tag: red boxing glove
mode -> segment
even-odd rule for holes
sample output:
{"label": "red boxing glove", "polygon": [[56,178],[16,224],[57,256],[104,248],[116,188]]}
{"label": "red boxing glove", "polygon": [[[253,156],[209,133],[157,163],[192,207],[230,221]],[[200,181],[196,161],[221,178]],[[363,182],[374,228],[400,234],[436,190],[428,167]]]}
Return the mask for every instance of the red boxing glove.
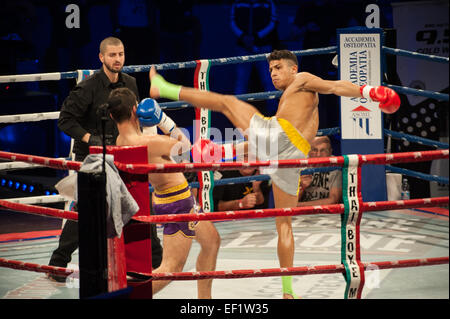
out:
{"label": "red boxing glove", "polygon": [[398,94],[393,90],[387,87],[381,86],[373,87],[368,85],[364,85],[360,87],[360,92],[362,97],[369,99],[376,102],[380,102],[379,107],[384,113],[391,114],[396,112],[400,106],[401,103]]}
{"label": "red boxing glove", "polygon": [[220,162],[234,159],[236,155],[236,151],[232,144],[224,144],[220,145],[215,143],[210,140],[206,139],[198,139],[194,144],[192,148],[192,156],[194,162]]}
{"label": "red boxing glove", "polygon": [[210,140],[204,139],[198,139],[192,146],[192,158],[194,162],[208,162],[219,163],[225,161],[234,159],[236,156],[236,151],[232,144],[217,144]]}

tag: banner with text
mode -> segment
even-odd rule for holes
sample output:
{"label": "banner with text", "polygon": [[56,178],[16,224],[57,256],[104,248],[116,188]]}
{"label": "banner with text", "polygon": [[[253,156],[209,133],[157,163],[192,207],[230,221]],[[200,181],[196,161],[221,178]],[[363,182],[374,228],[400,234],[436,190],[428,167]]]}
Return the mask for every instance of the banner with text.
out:
{"label": "banner with text", "polygon": [[[352,28],[338,29],[337,36],[339,63],[339,79],[349,81],[358,86],[368,85],[375,86],[381,85],[382,65],[381,61],[382,29],[374,28],[356,27]],[[340,97],[341,115],[341,154],[367,154],[384,153],[383,127],[382,114],[377,103],[362,97],[352,98]],[[384,167],[379,165],[366,165],[362,170],[362,194],[364,201],[381,201],[387,199]],[[372,182],[377,179],[377,183]]]}
{"label": "banner with text", "polygon": [[[341,80],[347,80],[359,86],[367,84],[374,86],[381,85],[381,67],[380,63],[381,59],[381,34],[377,33],[340,33],[339,36],[340,43],[339,62]],[[376,102],[371,102],[362,97],[356,98],[341,97],[341,109],[342,139],[382,139],[382,133],[381,112]]]}

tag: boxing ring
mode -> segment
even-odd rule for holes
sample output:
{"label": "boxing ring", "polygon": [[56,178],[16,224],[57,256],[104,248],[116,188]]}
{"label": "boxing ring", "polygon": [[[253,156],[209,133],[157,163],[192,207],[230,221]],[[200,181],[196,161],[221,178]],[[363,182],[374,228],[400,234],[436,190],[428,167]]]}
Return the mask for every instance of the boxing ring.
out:
{"label": "boxing ring", "polygon": [[[361,167],[367,164],[384,165],[390,171],[448,185],[448,178],[424,174],[391,166],[397,163],[430,161],[449,158],[448,144],[437,141],[384,129],[385,136],[433,147],[437,150],[380,154],[357,154],[298,160],[286,160],[263,162],[185,163],[169,164],[138,164],[115,160],[115,164],[119,171],[133,175],[168,172],[212,172],[220,170],[234,170],[245,167],[273,169],[296,167],[303,167],[302,175],[316,171],[340,168],[343,172],[343,203],[322,206],[216,212],[192,214],[146,216],[134,216],[133,220],[143,223],[161,223],[183,221],[214,221],[222,238],[217,267],[227,269],[221,262],[221,250],[228,261],[231,254],[239,251],[239,247],[245,247],[245,254],[251,254],[252,248],[272,251],[264,257],[271,260],[260,264],[268,267],[220,270],[208,272],[189,271],[177,273],[140,273],[146,280],[134,286],[145,285],[153,280],[170,280],[174,281],[157,295],[163,298],[186,298],[186,294],[181,295],[170,288],[182,282],[208,278],[250,280],[255,277],[267,277],[344,274],[340,278],[339,293],[327,297],[332,298],[364,298],[365,284],[372,292],[381,291],[375,298],[382,298],[384,271],[400,268],[447,265],[449,261],[448,252],[448,197],[425,198],[405,200],[363,202],[361,192]],[[314,247],[324,254],[325,242],[331,242],[325,255],[332,256],[335,262],[327,263],[319,259],[317,263],[287,268],[273,268],[277,261],[273,237],[264,244],[257,244],[257,239],[264,240],[257,226],[268,232],[275,216],[293,216],[294,233],[297,243],[301,232],[306,232],[316,240],[310,240],[310,249],[295,253],[295,263],[302,263],[303,256],[314,254]],[[34,205],[65,200],[59,194],[36,198],[0,199],[0,209],[72,220],[78,220],[78,214],[72,211],[49,208]],[[0,164],[0,170],[23,168],[48,167],[60,170],[80,171],[81,162],[0,151],[0,159],[8,161]],[[414,236],[423,241],[430,239],[435,245],[418,258],[395,259],[396,254],[407,255],[401,245],[408,242],[407,236],[395,231],[412,231],[407,227],[425,221],[434,227]],[[49,266],[5,258],[0,255],[0,273],[6,269],[15,269],[14,276],[21,276],[19,270],[73,277],[78,275],[78,270]],[[0,76],[0,82],[44,81],[77,78],[82,71],[69,72],[7,76]],[[376,257],[376,248],[369,248],[368,242],[385,239],[376,237],[384,227],[391,231],[380,234],[398,240],[397,244],[385,244],[394,260],[364,260],[364,252]],[[13,123],[58,119],[59,112],[0,116],[0,123]],[[256,55],[207,60],[208,67],[265,60],[267,53]],[[448,58],[425,55],[398,49],[383,47],[383,53],[425,59],[435,63],[449,63]],[[448,101],[448,94],[419,90],[382,83],[400,93],[424,96],[439,100]],[[281,91],[241,94],[237,97],[248,102],[280,98]],[[156,65],[157,70],[197,68],[199,72],[202,65],[200,60]],[[255,176],[215,181],[214,186],[270,179],[267,174]],[[337,53],[337,47],[292,51],[298,56]],[[160,104],[163,109],[178,109],[192,107],[181,101]],[[316,225],[336,226],[337,236],[317,232]],[[294,286],[301,296],[308,298],[307,291],[301,280],[295,277]],[[123,71],[128,73],[149,71],[150,66],[125,66]],[[335,135],[340,133],[340,128],[320,129],[318,135]],[[274,298],[271,294],[257,293],[246,298]],[[432,207],[447,207],[432,216],[427,209]],[[448,297],[448,266],[444,266],[447,276],[443,281]],[[236,294],[222,295],[216,298],[236,298]],[[192,188],[204,187],[204,183],[191,183]],[[318,292],[309,294],[310,298],[322,298]],[[0,252],[8,252],[10,246],[0,247]],[[217,295],[214,288],[220,281],[213,281],[213,296]],[[392,298],[401,298],[404,292],[400,291]],[[122,277],[121,289],[128,285]],[[243,228],[244,237],[239,234],[239,227]],[[188,261],[185,268],[192,267],[192,261]],[[242,281],[245,286],[254,282]],[[426,276],[431,278],[433,274],[426,272]],[[319,223],[315,225],[314,218],[318,218]],[[390,230],[389,223],[396,226]],[[336,237],[340,239],[339,245],[335,241]],[[203,115],[199,111],[197,119]],[[196,285],[189,284],[190,289]]]}

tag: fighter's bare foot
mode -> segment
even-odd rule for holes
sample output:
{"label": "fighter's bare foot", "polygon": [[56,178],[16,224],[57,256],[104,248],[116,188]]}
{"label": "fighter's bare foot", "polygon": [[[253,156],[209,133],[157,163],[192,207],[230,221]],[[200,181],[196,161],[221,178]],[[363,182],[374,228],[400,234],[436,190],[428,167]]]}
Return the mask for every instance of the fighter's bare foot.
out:
{"label": "fighter's bare foot", "polygon": [[285,293],[283,293],[283,299],[300,299],[300,297],[298,297],[295,293],[294,295]]}

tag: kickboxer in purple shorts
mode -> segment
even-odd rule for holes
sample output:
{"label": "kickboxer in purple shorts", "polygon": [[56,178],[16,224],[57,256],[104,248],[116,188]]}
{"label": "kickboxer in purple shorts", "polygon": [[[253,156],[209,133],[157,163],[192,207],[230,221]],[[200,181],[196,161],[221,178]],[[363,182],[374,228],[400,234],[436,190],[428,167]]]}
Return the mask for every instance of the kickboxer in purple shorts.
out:
{"label": "kickboxer in purple shorts", "polygon": [[[174,163],[172,156],[181,154],[182,150],[191,148],[190,142],[176,126],[172,120],[164,114],[157,104],[155,105],[154,114],[146,108],[145,117],[139,117],[139,106],[134,93],[126,88],[117,88],[111,92],[109,99],[109,113],[117,125],[119,133],[116,143],[117,146],[146,146],[148,154],[148,163]],[[220,245],[220,237],[214,225],[208,221],[197,222],[169,223],[164,225],[163,238],[163,253],[161,265],[152,273],[175,272],[182,272],[191,247],[193,238],[199,242],[201,249],[197,258],[196,271],[215,271],[218,250]],[[183,173],[148,173],[148,179],[154,190],[153,197],[155,214],[178,214],[195,213],[195,199],[190,189]],[[198,299],[211,298],[212,279],[198,280]],[[152,135],[144,134],[141,129],[141,124],[147,127],[158,126],[166,135]],[[165,287],[170,281],[153,281],[152,287],[153,295]],[[176,133],[177,138],[168,137],[169,133]]]}

